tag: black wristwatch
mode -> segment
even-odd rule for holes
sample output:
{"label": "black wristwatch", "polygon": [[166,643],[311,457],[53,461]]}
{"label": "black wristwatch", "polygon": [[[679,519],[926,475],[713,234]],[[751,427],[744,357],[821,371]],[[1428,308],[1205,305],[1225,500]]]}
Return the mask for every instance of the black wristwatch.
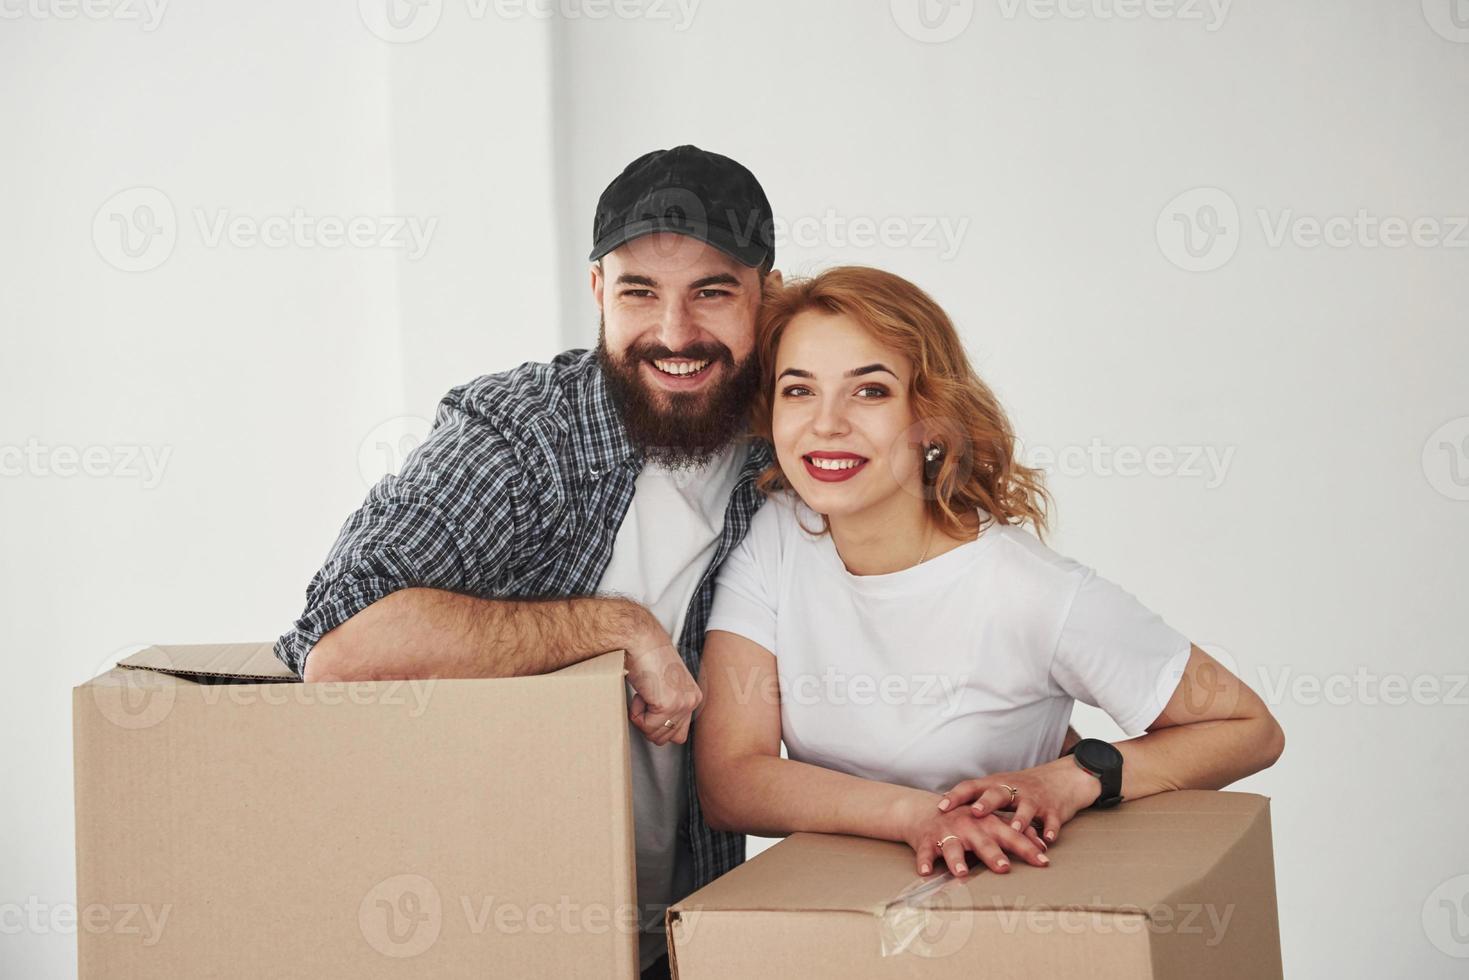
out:
{"label": "black wristwatch", "polygon": [[1099,739],[1083,738],[1070,751],[1079,767],[1099,779],[1102,791],[1089,808],[1104,809],[1114,807],[1123,800],[1121,793],[1122,786],[1123,756],[1115,746]]}

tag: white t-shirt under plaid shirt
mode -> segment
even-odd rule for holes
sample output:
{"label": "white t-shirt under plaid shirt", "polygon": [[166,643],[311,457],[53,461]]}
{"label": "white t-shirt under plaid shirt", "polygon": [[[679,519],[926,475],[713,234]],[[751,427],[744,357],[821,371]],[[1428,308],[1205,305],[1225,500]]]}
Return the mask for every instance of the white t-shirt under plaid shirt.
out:
{"label": "white t-shirt under plaid shirt", "polygon": [[1128,735],[1143,733],[1171,698],[1190,654],[1191,642],[1127,592],[1084,565],[1056,553],[1024,529],[990,522],[976,539],[905,570],[861,577],[847,571],[829,534],[812,535],[802,528],[821,529],[821,518],[789,493],[777,495],[756,513],[746,537],[720,568],[708,628],[744,635],[774,655],[780,690],[782,735],[790,758],[866,778],[940,792],[967,778],[1027,768],[1057,758],[1076,699],[1105,710]]}

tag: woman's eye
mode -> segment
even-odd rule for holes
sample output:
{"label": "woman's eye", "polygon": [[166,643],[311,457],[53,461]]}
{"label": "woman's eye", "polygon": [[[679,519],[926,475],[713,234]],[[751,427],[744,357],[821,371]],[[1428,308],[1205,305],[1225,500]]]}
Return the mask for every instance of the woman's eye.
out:
{"label": "woman's eye", "polygon": [[886,396],[888,393],[884,387],[877,385],[866,385],[858,390],[859,395],[865,398],[878,398]]}
{"label": "woman's eye", "polygon": [[789,397],[793,397],[803,395],[809,393],[809,389],[804,386],[798,385],[791,385],[782,390],[782,395]]}

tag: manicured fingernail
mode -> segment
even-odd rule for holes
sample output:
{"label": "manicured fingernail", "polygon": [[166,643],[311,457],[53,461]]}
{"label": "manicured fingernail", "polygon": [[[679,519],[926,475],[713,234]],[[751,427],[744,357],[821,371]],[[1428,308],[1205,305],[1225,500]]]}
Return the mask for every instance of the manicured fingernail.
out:
{"label": "manicured fingernail", "polygon": [[938,804],[938,809],[942,811],[947,810],[950,805],[949,799],[945,796]]}
{"label": "manicured fingernail", "polygon": [[920,873],[925,875],[929,873],[931,869],[930,865],[925,864],[920,867]]}
{"label": "manicured fingernail", "polygon": [[1009,868],[1009,862],[1002,859],[997,862],[997,867],[1001,869]]}
{"label": "manicured fingernail", "polygon": [[1014,820],[1011,825],[1014,830],[1018,832],[1022,830],[1022,823],[1018,820]]}
{"label": "manicured fingernail", "polygon": [[977,804],[972,806],[972,811],[977,815],[983,815],[985,808],[983,804]]}
{"label": "manicured fingernail", "polygon": [[1049,865],[1049,858],[1044,854],[1038,855],[1038,861],[1043,865]]}
{"label": "manicured fingernail", "polygon": [[968,870],[967,866],[961,866],[954,872],[958,875],[966,875]]}
{"label": "manicured fingernail", "polygon": [[1050,841],[1055,841],[1056,835],[1054,831],[1047,831],[1045,835],[1046,839]]}

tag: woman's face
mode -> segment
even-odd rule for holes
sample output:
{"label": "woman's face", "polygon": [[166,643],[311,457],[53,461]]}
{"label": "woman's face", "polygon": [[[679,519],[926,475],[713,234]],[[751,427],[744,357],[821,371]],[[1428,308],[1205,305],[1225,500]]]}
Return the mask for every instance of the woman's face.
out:
{"label": "woman's face", "polygon": [[916,425],[908,393],[913,369],[907,357],[880,345],[863,326],[843,315],[807,310],[796,315],[786,327],[777,350],[772,418],[773,439],[778,461],[794,489],[811,509],[828,516],[850,515],[890,501],[895,494],[905,490],[917,497],[921,494],[921,427]]}

